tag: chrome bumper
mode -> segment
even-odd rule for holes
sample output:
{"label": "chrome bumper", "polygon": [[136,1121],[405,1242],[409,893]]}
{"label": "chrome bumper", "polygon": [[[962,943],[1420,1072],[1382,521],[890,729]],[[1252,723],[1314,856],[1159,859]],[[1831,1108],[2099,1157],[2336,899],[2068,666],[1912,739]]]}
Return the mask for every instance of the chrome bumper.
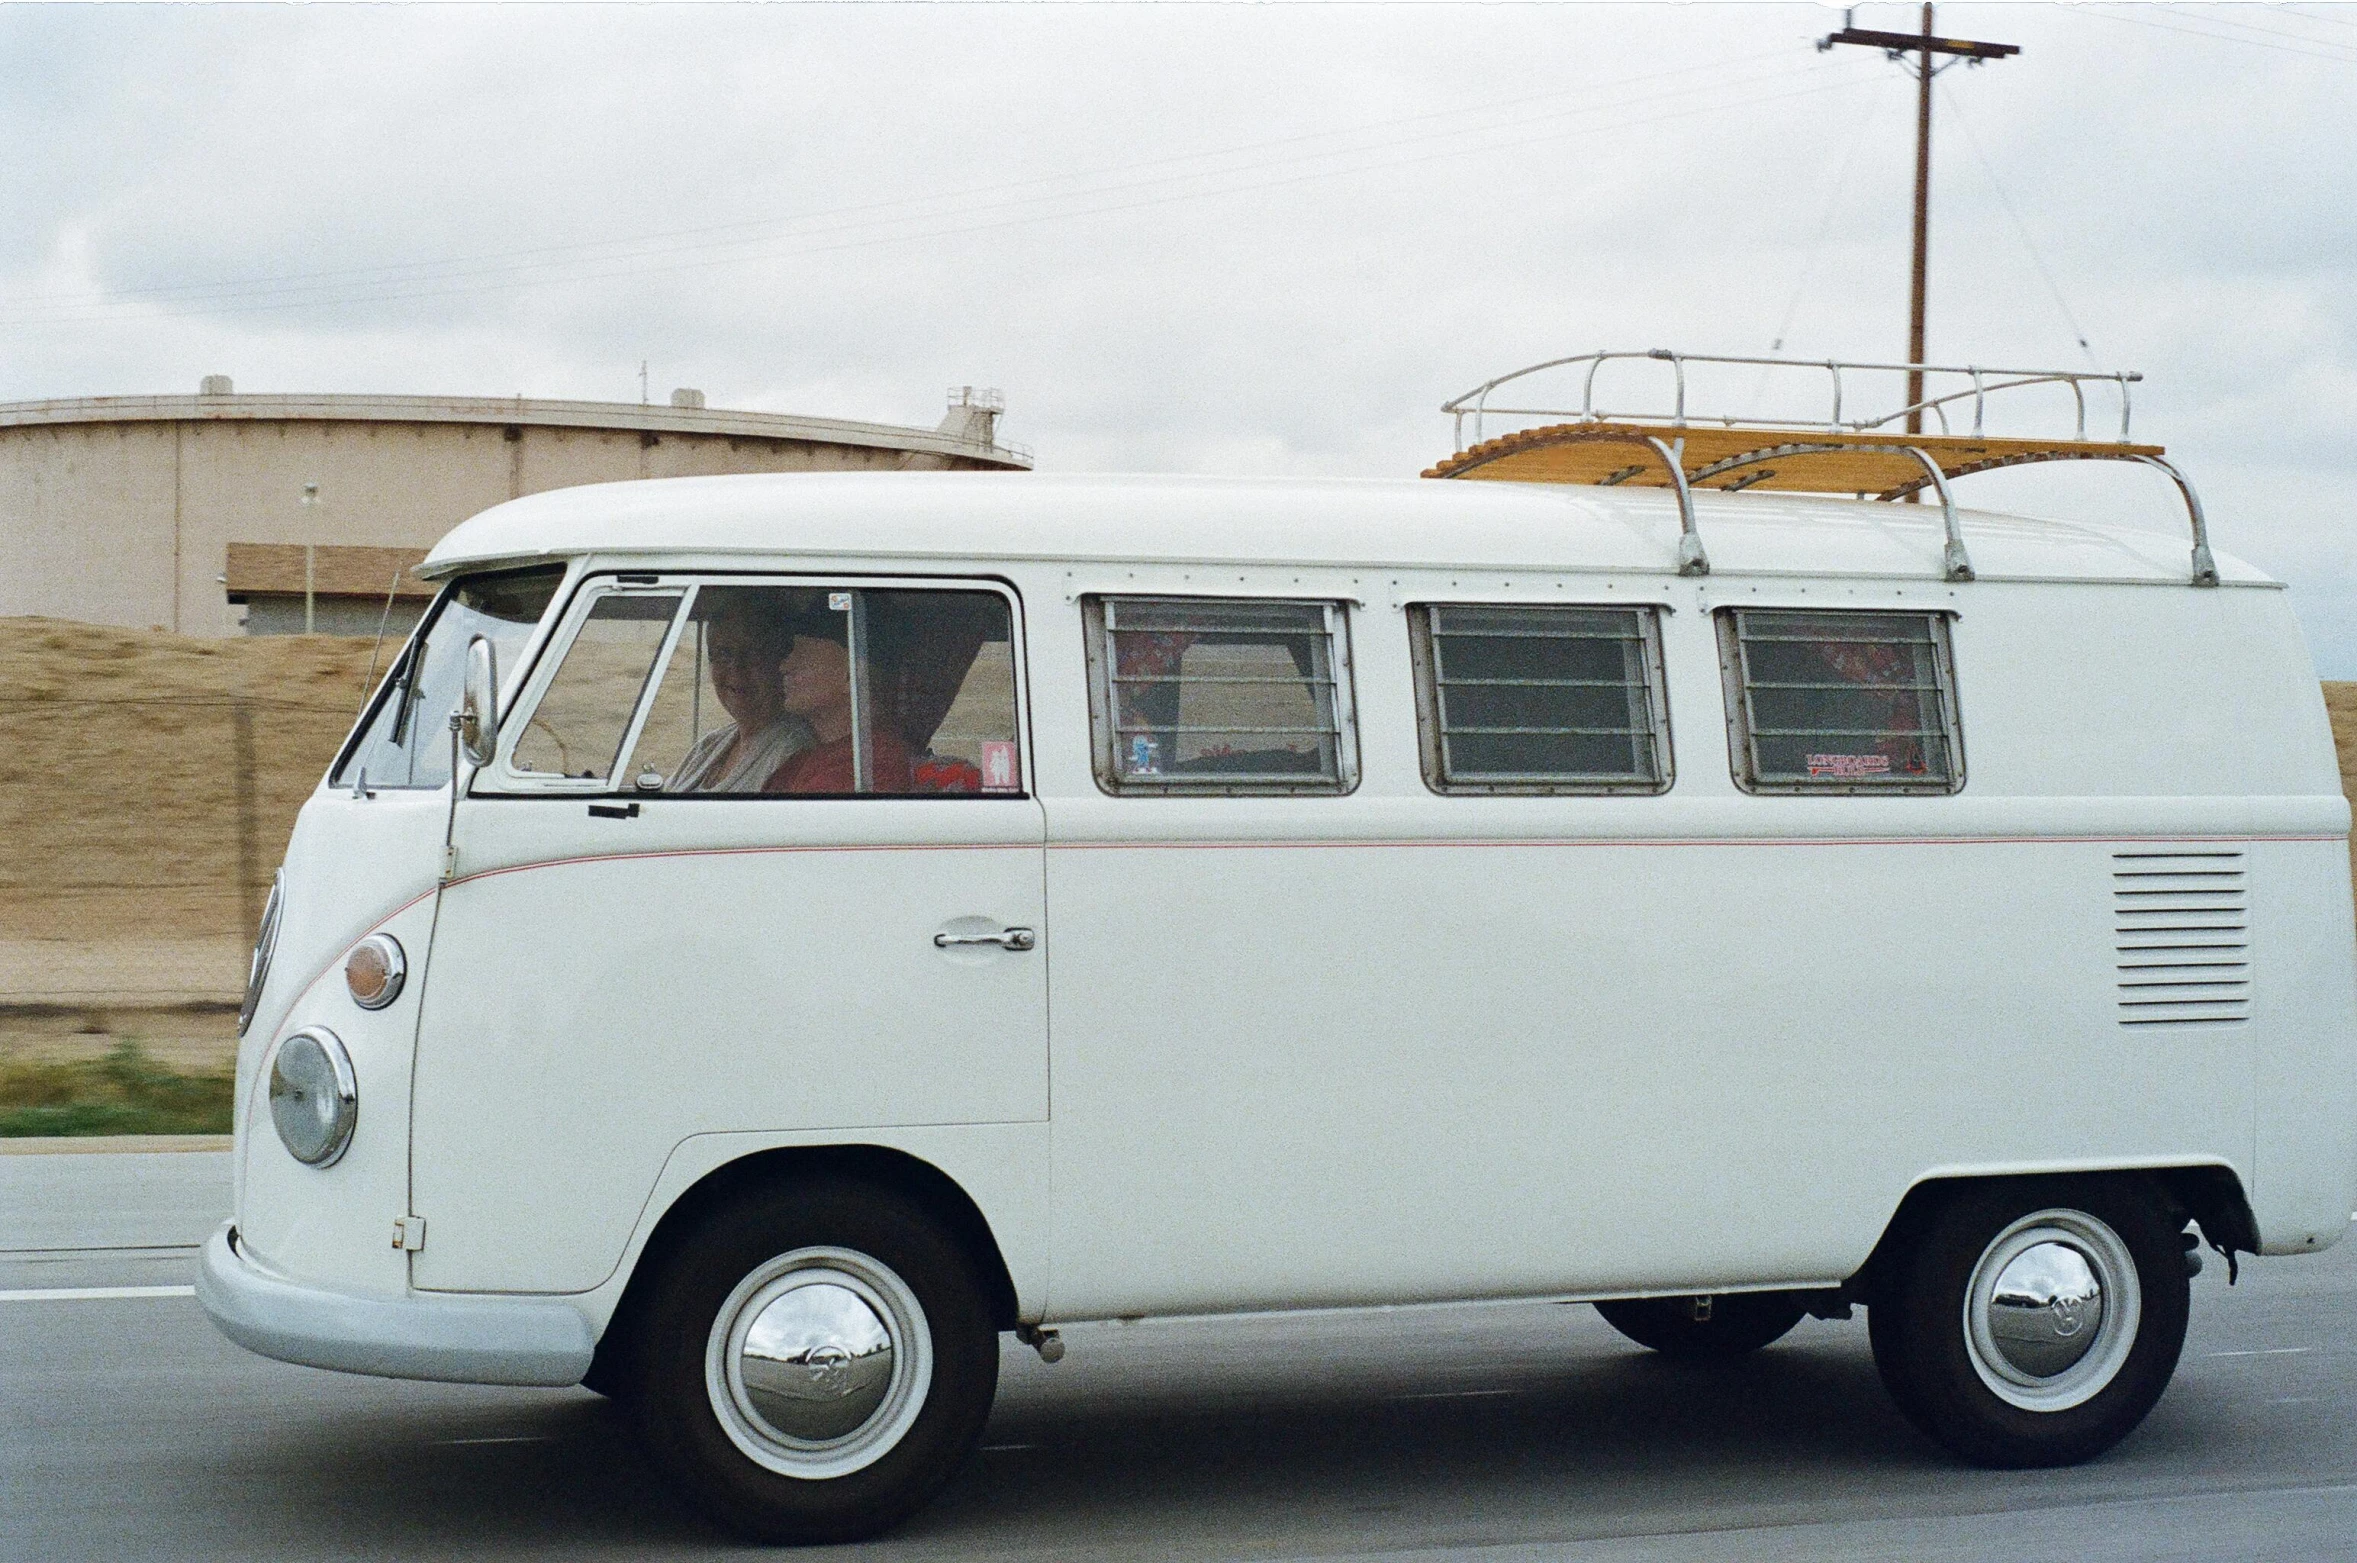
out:
{"label": "chrome bumper", "polygon": [[285,1280],[254,1265],[236,1246],[234,1226],[226,1223],[204,1245],[195,1289],[198,1300],[222,1334],[247,1349],[278,1360],[334,1370],[386,1377],[486,1384],[560,1386],[577,1384],[590,1367],[595,1343],[588,1321],[566,1302],[545,1298],[411,1293],[398,1298],[346,1294]]}

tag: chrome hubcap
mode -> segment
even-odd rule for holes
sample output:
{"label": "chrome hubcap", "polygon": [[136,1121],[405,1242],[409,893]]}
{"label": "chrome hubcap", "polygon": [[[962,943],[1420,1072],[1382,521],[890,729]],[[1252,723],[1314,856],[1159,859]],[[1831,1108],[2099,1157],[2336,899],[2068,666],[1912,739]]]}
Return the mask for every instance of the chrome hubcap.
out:
{"label": "chrome hubcap", "polygon": [[1979,1377],[1999,1398],[2028,1411],[2061,1411],[2091,1399],[2116,1377],[2137,1337],[2142,1296],[2132,1257],[2116,1231],[2085,1212],[2053,1209],[2026,1216],[2008,1226],[1985,1250],[1966,1289],[1964,1321],[1968,1354]]}
{"label": "chrome hubcap", "polygon": [[2104,1304],[2102,1288],[2084,1254],[2064,1242],[2043,1242],[2021,1252],[1996,1277],[1990,1308],[1991,1332],[1997,1350],[2014,1367],[2035,1378],[2049,1379],[2079,1362],[2100,1335]]}
{"label": "chrome hubcap", "polygon": [[735,1288],[715,1318],[707,1350],[707,1389],[724,1430],[747,1456],[779,1474],[810,1479],[836,1478],[872,1464],[903,1438],[923,1407],[931,1377],[930,1339],[921,1305],[898,1275],[869,1256],[843,1249],[807,1247],[760,1265]]}
{"label": "chrome hubcap", "polygon": [[745,1387],[747,1412],[776,1438],[821,1442],[849,1435],[870,1419],[889,1391],[895,1354],[890,1334],[874,1308],[855,1290],[832,1281],[809,1280],[777,1295],[755,1314],[738,1351],[736,1370]]}

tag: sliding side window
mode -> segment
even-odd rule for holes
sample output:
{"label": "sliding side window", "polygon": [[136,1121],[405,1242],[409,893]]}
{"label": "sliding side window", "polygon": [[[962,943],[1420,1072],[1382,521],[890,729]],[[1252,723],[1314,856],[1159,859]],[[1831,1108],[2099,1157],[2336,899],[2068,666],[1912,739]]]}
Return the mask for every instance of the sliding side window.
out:
{"label": "sliding side window", "polygon": [[1092,596],[1085,600],[1096,774],[1105,790],[1116,793],[1344,793],[1357,781],[1345,616],[1339,603]]}
{"label": "sliding side window", "polygon": [[599,584],[543,692],[508,744],[503,782],[512,792],[706,797],[1023,796],[1010,600],[996,591],[721,581]]}
{"label": "sliding side window", "polygon": [[1642,607],[1435,605],[1410,610],[1426,783],[1443,793],[1655,793],[1669,787],[1671,771],[1657,609]]}
{"label": "sliding side window", "polygon": [[804,796],[1022,795],[1010,600],[994,591],[720,582],[699,586],[637,744],[632,787],[681,797]]}
{"label": "sliding side window", "polygon": [[1717,618],[1732,760],[1737,784],[1753,792],[1950,793],[1962,788],[1964,774],[1948,619],[1941,613],[1729,609]]}

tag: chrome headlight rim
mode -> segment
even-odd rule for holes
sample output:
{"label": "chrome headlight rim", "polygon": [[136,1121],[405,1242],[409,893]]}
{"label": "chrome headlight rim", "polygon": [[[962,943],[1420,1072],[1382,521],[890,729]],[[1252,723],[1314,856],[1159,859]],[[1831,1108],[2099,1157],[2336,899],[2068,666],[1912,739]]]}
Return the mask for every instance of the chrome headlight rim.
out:
{"label": "chrome headlight rim", "polygon": [[[291,1033],[274,1049],[267,1080],[272,1121],[284,1148],[300,1163],[323,1170],[341,1161],[353,1138],[357,1117],[357,1079],[347,1050],[339,1037],[323,1026],[310,1026]],[[293,1080],[286,1071],[289,1052],[300,1047],[317,1053],[326,1065],[324,1074],[307,1084]],[[306,1125],[299,1115],[308,1109],[323,1132],[317,1143],[308,1152],[296,1143]],[[333,1093],[333,1114],[322,1114],[308,1104],[314,1089],[323,1097]]]}
{"label": "chrome headlight rim", "polygon": [[[357,1006],[369,1012],[381,1011],[396,1002],[404,989],[406,978],[406,956],[402,945],[390,934],[379,932],[370,935],[358,942],[344,959],[344,970],[348,992]],[[383,984],[373,997],[363,997],[356,984],[352,966],[364,951],[373,951],[382,959],[385,972]]]}
{"label": "chrome headlight rim", "polygon": [[237,1034],[241,1040],[248,1032],[255,1017],[268,976],[279,930],[284,902],[284,873],[283,868],[274,874],[271,891],[262,914],[249,966],[249,980],[240,1006]]}

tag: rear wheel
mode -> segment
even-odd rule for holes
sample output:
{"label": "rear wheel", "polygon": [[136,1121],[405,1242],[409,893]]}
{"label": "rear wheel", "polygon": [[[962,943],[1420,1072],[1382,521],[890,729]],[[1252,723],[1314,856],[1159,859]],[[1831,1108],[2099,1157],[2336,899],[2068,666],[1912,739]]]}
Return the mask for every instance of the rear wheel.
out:
{"label": "rear wheel", "polygon": [[2000,1468],[2077,1464],[2108,1450],[2144,1419],[2172,1377],[2187,1325],[2190,1294],[2179,1226],[2139,1179],[2013,1180],[1965,1189],[1939,1207],[1898,1261],[1868,1313],[1876,1362],[1896,1403],[1918,1427],[1968,1461]]}
{"label": "rear wheel", "polygon": [[1673,1358],[1691,1360],[1723,1360],[1750,1354],[1785,1336],[1805,1314],[1805,1305],[1788,1293],[1766,1292],[1697,1297],[1636,1299],[1599,1302],[1593,1305],[1609,1324],[1629,1339]]}
{"label": "rear wheel", "polygon": [[797,1543],[850,1541],[874,1535],[907,1517],[935,1494],[973,1450],[996,1392],[997,1336],[969,1258],[923,1211],[896,1195],[847,1181],[768,1190],[716,1212],[678,1250],[648,1296],[628,1396],[651,1455],[718,1519],[759,1540]]}

